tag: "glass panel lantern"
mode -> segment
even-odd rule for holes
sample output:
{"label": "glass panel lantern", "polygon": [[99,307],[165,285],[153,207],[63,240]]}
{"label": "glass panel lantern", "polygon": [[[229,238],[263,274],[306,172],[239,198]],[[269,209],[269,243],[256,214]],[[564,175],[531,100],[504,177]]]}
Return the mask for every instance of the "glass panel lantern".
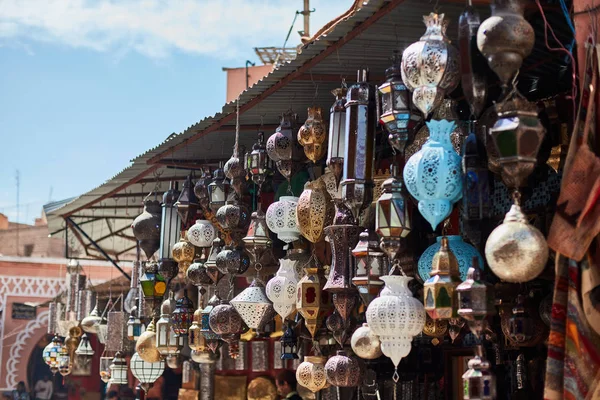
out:
{"label": "glass panel lantern", "polygon": [[534,326],[534,322],[524,305],[525,299],[524,295],[517,295],[517,303],[512,311],[512,315],[509,320],[509,339],[519,344],[529,342],[535,334]]}
{"label": "glass panel lantern", "polygon": [[495,299],[493,286],[482,280],[478,257],[473,257],[472,262],[467,274],[467,279],[456,288],[459,306],[458,313],[461,317],[467,321],[472,332],[475,336],[480,337],[485,327],[484,321],[487,317],[496,314],[494,303]]}
{"label": "glass panel lantern", "polygon": [[187,295],[187,290],[184,290],[184,295],[175,302],[175,308],[171,315],[173,331],[178,335],[188,335],[188,330],[192,322],[194,313],[193,303]]}
{"label": "glass panel lantern", "polygon": [[244,243],[248,253],[250,255],[252,263],[258,263],[266,250],[272,247],[272,240],[270,239],[269,232],[266,221],[266,217],[263,211],[260,208],[251,214],[251,221],[246,236],[242,240]]}
{"label": "glass panel lantern", "polygon": [[201,322],[202,308],[198,308],[193,315],[193,320],[191,325],[188,331],[188,344],[191,350],[198,351],[202,352],[205,351],[206,341],[202,333],[201,328]]}
{"label": "glass panel lantern", "polygon": [[94,351],[90,343],[88,336],[84,333],[81,338],[81,340],[75,353],[76,354],[80,356],[83,356],[90,357],[94,355]]}
{"label": "glass panel lantern", "polygon": [[110,367],[111,373],[111,377],[109,381],[110,384],[128,384],[127,375],[127,362],[121,352],[117,352]]}
{"label": "glass panel lantern", "polygon": [[184,227],[189,227],[195,219],[197,211],[200,205],[198,200],[194,192],[194,184],[190,173],[184,182],[180,195],[175,204],[178,213],[181,218]]}
{"label": "glass panel lantern", "polygon": [[281,345],[282,349],[281,353],[281,360],[287,360],[298,359],[297,350],[297,338],[292,327],[287,324],[283,335],[281,339]]}
{"label": "glass panel lantern", "polygon": [[346,116],[345,99],[347,92],[347,88],[343,87],[332,90],[332,94],[337,97],[330,110],[328,151],[327,156],[327,165],[335,177],[338,186],[343,174],[345,146],[345,132]]}
{"label": "glass panel lantern", "polygon": [[165,281],[161,274],[158,273],[158,265],[154,262],[150,262],[145,264],[144,273],[140,279],[140,283],[144,297],[148,300],[159,299],[163,297],[165,293],[167,286]]}
{"label": "glass panel lantern", "polygon": [[208,190],[208,186],[212,181],[212,176],[210,168],[203,168],[201,177],[197,181],[194,187],[194,192],[203,211],[208,211],[209,209],[210,198]]}
{"label": "glass panel lantern", "polygon": [[352,280],[353,285],[357,287],[360,296],[363,302],[366,306],[378,295],[383,285],[383,281],[379,277],[386,274],[386,259],[384,254],[379,248],[377,235],[367,229],[359,235],[359,240],[356,246],[352,251],[355,262],[354,278]]}
{"label": "glass panel lantern", "polygon": [[66,346],[62,346],[59,352],[58,359],[58,369],[59,373],[63,376],[67,376],[71,373],[72,365],[70,356],[68,350]]}
{"label": "glass panel lantern", "polygon": [[267,177],[273,173],[273,167],[272,162],[267,153],[264,137],[264,132],[258,132],[258,141],[254,144],[251,152],[246,153],[245,160],[246,169],[250,175],[254,183],[260,188],[265,181]]}
{"label": "glass panel lantern", "polygon": [[230,190],[230,184],[226,179],[225,174],[223,170],[223,162],[220,161],[219,168],[214,171],[213,176],[213,180],[208,186],[208,190],[210,201],[209,205],[211,210],[215,212],[226,203]]}
{"label": "glass panel lantern", "polygon": [[495,377],[490,370],[489,362],[477,356],[469,361],[468,364],[469,369],[462,375],[463,383],[463,400],[492,400],[496,399],[496,386]]}
{"label": "glass panel lantern", "polygon": [[432,269],[430,273],[430,277],[424,284],[424,307],[429,316],[434,320],[456,318],[458,309],[456,289],[460,282],[459,274],[458,261],[450,249],[447,238],[443,237],[441,241],[441,247],[435,255],[432,262]]}
{"label": "glass panel lantern", "polygon": [[175,204],[180,194],[177,188],[177,183],[173,182],[170,182],[170,187],[168,191],[163,194],[162,213],[161,232],[159,254],[160,252],[160,261],[167,260],[172,261],[171,256],[171,248],[179,240],[181,227],[181,218],[177,211]]}
{"label": "glass panel lantern", "polygon": [[58,360],[60,351],[62,347],[62,341],[56,334],[51,342],[44,348],[43,353],[43,358],[47,365],[52,368],[58,368]]}
{"label": "glass panel lantern", "polygon": [[[132,307],[127,323],[127,336],[129,340],[137,341],[142,332],[142,324],[140,319],[137,305]],[[136,297],[136,304],[138,299]]]}
{"label": "glass panel lantern", "polygon": [[175,302],[173,292],[170,292],[169,298],[164,301],[161,306],[161,314],[160,318],[156,324],[156,347],[160,354],[164,356],[169,354],[173,354],[177,352],[176,340],[174,340],[174,334],[172,327],[171,315],[172,311],[175,307]]}
{"label": "glass panel lantern", "polygon": [[401,57],[396,53],[393,58],[393,65],[386,70],[386,81],[378,87],[379,101],[378,117],[380,123],[384,125],[388,135],[388,140],[391,146],[401,154],[403,154],[408,138],[411,106],[410,103],[410,94],[408,88],[404,84],[401,77]]}
{"label": "glass panel lantern", "polygon": [[150,363],[143,360],[138,353],[134,353],[130,361],[130,368],[133,375],[140,383],[146,394],[152,385],[163,373],[165,368],[165,364],[162,360],[154,363]]}
{"label": "glass panel lantern", "polygon": [[324,291],[323,287],[325,283],[322,268],[312,267],[305,268],[306,274],[297,284],[297,288],[296,307],[298,311],[303,317],[305,326],[314,339],[317,330],[321,327],[325,314],[331,309],[331,301],[329,298],[329,293]]}

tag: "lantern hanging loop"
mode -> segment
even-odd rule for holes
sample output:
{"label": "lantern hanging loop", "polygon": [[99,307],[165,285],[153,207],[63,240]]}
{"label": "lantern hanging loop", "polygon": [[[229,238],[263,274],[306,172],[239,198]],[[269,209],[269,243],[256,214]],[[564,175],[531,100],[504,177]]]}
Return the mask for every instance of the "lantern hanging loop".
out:
{"label": "lantern hanging loop", "polygon": [[[155,198],[156,201],[157,199],[158,193],[160,189],[160,178],[163,173],[163,171],[156,171],[156,170],[152,172],[153,176],[155,179],[155,183],[154,187],[144,198],[142,202],[143,204],[148,199],[149,199],[152,194],[154,194]],[[143,193],[143,188],[144,184],[142,184],[142,191]]]}

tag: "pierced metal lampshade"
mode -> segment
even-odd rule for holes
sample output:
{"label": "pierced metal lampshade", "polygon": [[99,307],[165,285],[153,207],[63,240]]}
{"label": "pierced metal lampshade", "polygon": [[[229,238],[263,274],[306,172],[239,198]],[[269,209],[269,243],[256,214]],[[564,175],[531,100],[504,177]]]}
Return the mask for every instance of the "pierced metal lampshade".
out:
{"label": "pierced metal lampshade", "polygon": [[245,289],[229,302],[236,310],[249,328],[261,331],[267,323],[274,317],[275,313],[271,301],[267,298],[264,285],[260,280],[254,279],[250,286]]}
{"label": "pierced metal lampshade", "polygon": [[194,184],[192,181],[192,176],[190,173],[184,182],[180,195],[175,204],[175,206],[185,228],[189,227],[195,219],[197,211],[200,205],[198,200],[194,192]]}
{"label": "pierced metal lampshade", "polygon": [[202,175],[197,181],[194,187],[194,192],[203,211],[210,211],[209,205],[210,203],[210,197],[208,189],[208,185],[212,182],[212,176],[210,168],[203,168]]}
{"label": "pierced metal lampshade", "polygon": [[141,248],[144,252],[147,258],[150,259],[155,252],[159,249],[161,237],[161,207],[159,202],[147,199],[144,203],[144,210],[133,222],[131,227],[135,237],[138,241]]}

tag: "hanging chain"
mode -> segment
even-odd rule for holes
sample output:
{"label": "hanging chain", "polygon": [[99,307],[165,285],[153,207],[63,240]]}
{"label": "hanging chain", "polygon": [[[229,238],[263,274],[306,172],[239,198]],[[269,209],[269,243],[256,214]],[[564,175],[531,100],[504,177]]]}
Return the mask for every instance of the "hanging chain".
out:
{"label": "hanging chain", "polygon": [[239,119],[240,115],[239,104],[240,99],[238,98],[236,101],[236,123],[235,140],[233,152],[233,158],[237,158],[238,157],[239,145],[240,123]]}

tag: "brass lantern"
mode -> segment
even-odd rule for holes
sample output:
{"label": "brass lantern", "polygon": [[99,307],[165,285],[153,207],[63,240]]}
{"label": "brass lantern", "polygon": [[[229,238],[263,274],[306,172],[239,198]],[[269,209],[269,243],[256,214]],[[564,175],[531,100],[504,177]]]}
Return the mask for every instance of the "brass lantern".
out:
{"label": "brass lantern", "polygon": [[190,173],[184,182],[180,195],[175,204],[178,213],[181,218],[184,227],[188,227],[195,221],[196,213],[200,205],[198,200],[194,192],[194,184]]}
{"label": "brass lantern", "polygon": [[258,132],[258,141],[254,144],[251,152],[245,154],[245,159],[246,169],[250,175],[254,183],[258,186],[259,190],[267,177],[273,173],[273,168],[271,159],[268,156],[264,139],[264,132]]}
{"label": "brass lantern", "polygon": [[348,91],[345,106],[347,110],[345,140],[344,167],[342,185],[342,198],[347,207],[351,210],[355,220],[359,219],[360,212],[371,204],[374,168],[375,130],[375,99],[373,87],[368,82],[368,70],[358,71],[357,83],[351,86]]}
{"label": "brass lantern", "polygon": [[334,207],[329,194],[326,189],[325,184],[321,178],[314,181],[308,181],[305,185],[304,190],[298,199],[296,211],[298,226],[300,233],[312,243],[316,243],[322,240],[324,236],[324,228],[332,223],[334,215]]}
{"label": "brass lantern", "polygon": [[212,181],[212,176],[211,172],[209,168],[203,168],[202,175],[197,181],[194,187],[194,192],[202,209],[202,210],[206,212],[210,210],[209,206],[210,202],[210,198],[208,190],[208,186]]}
{"label": "brass lantern", "polygon": [[134,235],[147,258],[150,259],[155,252],[159,249],[160,245],[161,219],[161,209],[159,201],[149,200],[144,200],[144,212],[137,217],[136,217],[131,226]]}
{"label": "brass lantern", "polygon": [[366,230],[359,234],[359,240],[356,246],[352,251],[355,262],[355,267],[354,276],[352,280],[353,285],[357,287],[360,296],[366,307],[372,299],[376,297],[383,286],[383,282],[379,277],[386,274],[386,265],[385,254],[380,250],[377,236],[372,231]]}
{"label": "brass lantern", "polygon": [[429,316],[433,319],[448,319],[456,317],[458,308],[456,289],[460,282],[460,276],[457,259],[449,248],[447,237],[444,236],[441,241],[441,246],[438,252],[434,255],[432,263],[431,277],[424,283],[424,307]]}
{"label": "brass lantern", "polygon": [[327,127],[322,116],[322,107],[308,107],[308,117],[304,124],[300,128],[298,132],[298,143],[304,147],[304,152],[308,159],[315,163],[321,159],[325,155],[326,147],[325,143],[327,139]]}
{"label": "brass lantern", "polygon": [[336,183],[338,186],[342,177],[344,165],[345,139],[345,130],[346,116],[345,99],[347,92],[347,88],[343,87],[332,90],[332,94],[337,97],[330,110],[329,131],[329,135],[327,159],[327,165],[335,177]]}
{"label": "brass lantern", "polygon": [[412,228],[412,220],[410,212],[410,205],[404,192],[402,181],[398,174],[398,167],[394,164],[392,167],[392,176],[383,182],[383,193],[377,201],[376,208],[376,218],[375,227],[377,234],[381,237],[380,245],[381,249],[387,254],[391,263],[396,257],[401,247],[401,243],[400,239],[408,236]]}
{"label": "brass lantern", "polygon": [[468,400],[492,400],[496,399],[496,384],[494,375],[490,370],[490,366],[488,360],[483,360],[478,356],[468,361],[469,369],[462,375],[463,383],[463,399]]}
{"label": "brass lantern", "polygon": [[296,307],[298,311],[303,317],[305,326],[313,338],[323,322],[323,317],[326,310],[330,304],[327,292],[323,291],[325,280],[322,269],[317,267],[305,267],[306,275],[297,283],[297,296]]}
{"label": "brass lantern", "polygon": [[456,288],[458,300],[458,314],[467,321],[472,332],[475,336],[480,337],[486,325],[485,321],[487,317],[495,314],[495,310],[494,303],[495,299],[493,286],[482,280],[478,257],[473,257],[472,262],[467,274],[467,279]]}
{"label": "brass lantern", "polygon": [[230,185],[225,176],[223,169],[223,163],[220,161],[219,168],[214,171],[213,176],[213,181],[208,185],[209,203],[210,208],[213,212],[217,212],[219,208],[225,205],[227,199],[230,191]]}
{"label": "brass lantern", "polygon": [[[181,219],[175,206],[179,193],[175,182],[171,182],[169,190],[163,194],[162,211],[162,217],[159,252],[160,256],[159,262],[161,271],[168,281],[176,275],[178,270],[176,262],[172,259],[171,254],[172,246],[176,244],[180,237],[181,223]],[[166,273],[168,271],[171,273]]]}
{"label": "brass lantern", "polygon": [[202,308],[198,308],[193,315],[193,320],[191,325],[188,331],[188,344],[191,350],[198,351],[204,351],[206,346],[206,340],[202,332],[201,324]]}
{"label": "brass lantern", "polygon": [[140,283],[144,297],[145,297],[146,301],[163,298],[167,287],[167,285],[162,275],[158,273],[158,266],[155,262],[150,262],[145,265],[144,273],[140,279]]}
{"label": "brass lantern", "polygon": [[259,207],[256,211],[252,213],[249,227],[245,237],[242,240],[248,253],[250,256],[252,263],[256,263],[260,261],[265,252],[272,247],[272,241],[269,235],[269,231],[267,226],[265,214]]}
{"label": "brass lantern", "polygon": [[408,138],[411,106],[410,101],[410,92],[402,80],[400,67],[401,57],[395,54],[393,60],[393,64],[385,71],[386,81],[378,87],[378,118],[380,123],[384,125],[388,135],[388,140],[391,146],[401,154],[403,154]]}
{"label": "brass lantern", "polygon": [[153,363],[161,361],[161,353],[157,350],[156,343],[156,332],[154,320],[152,320],[147,327],[145,332],[141,334],[136,343],[135,348],[136,351],[143,360],[149,363]]}
{"label": "brass lantern", "polygon": [[512,99],[496,104],[497,121],[490,130],[490,136],[498,152],[498,162],[501,168],[502,179],[508,187],[517,189],[525,185],[527,177],[531,174],[535,167],[538,152],[544,138],[545,130],[538,117],[535,104],[527,102],[517,91]]}

